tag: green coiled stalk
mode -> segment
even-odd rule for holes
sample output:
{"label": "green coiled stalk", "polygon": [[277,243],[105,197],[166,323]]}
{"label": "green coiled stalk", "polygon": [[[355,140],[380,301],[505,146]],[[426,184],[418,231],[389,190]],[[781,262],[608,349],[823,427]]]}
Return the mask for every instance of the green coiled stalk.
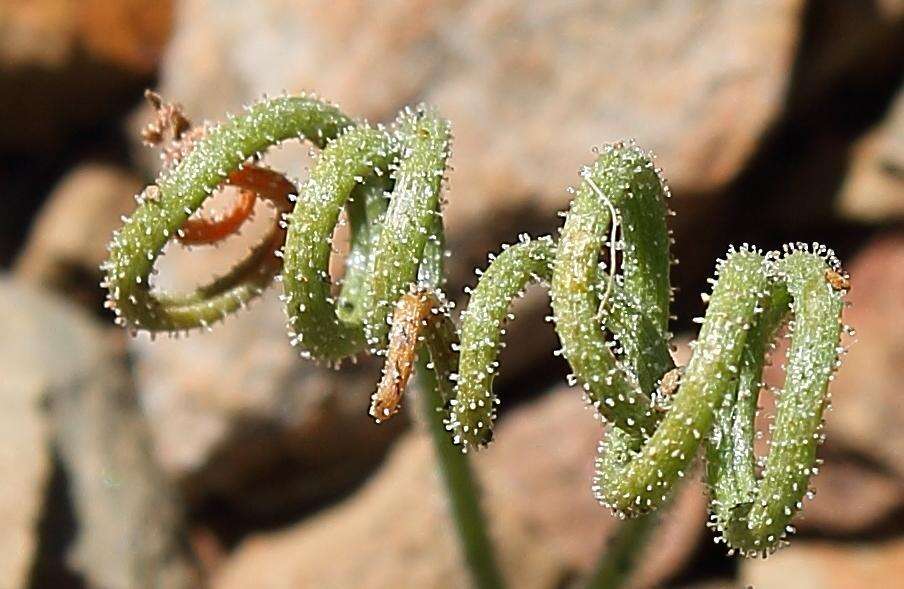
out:
{"label": "green coiled stalk", "polygon": [[240,263],[224,276],[188,294],[174,295],[153,293],[149,281],[157,258],[167,243],[178,235],[179,229],[213,192],[227,180],[230,172],[239,169],[274,143],[296,138],[306,140],[321,148],[352,123],[336,107],[306,96],[281,98],[253,105],[242,117],[212,128],[175,167],[164,171],[158,179],[154,190],[146,190],[139,198],[139,207],[113,236],[109,257],[102,267],[105,273],[104,285],[109,291],[108,306],[113,309],[121,323],[134,329],[169,332],[207,326],[238,310],[267,286],[278,273],[280,266],[273,261],[269,248],[258,246]]}
{"label": "green coiled stalk", "polygon": [[[769,551],[780,543],[813,475],[827,385],[837,364],[844,279],[830,251],[796,246],[765,254],[746,246],[732,251],[721,264],[690,365],[678,370],[669,355],[670,254],[665,185],[647,153],[633,145],[607,145],[583,174],[559,238],[522,239],[494,258],[473,292],[457,335],[437,295],[442,275],[443,242],[440,194],[450,147],[450,125],[428,108],[404,111],[391,129],[353,122],[329,104],[305,96],[269,99],[203,134],[173,168],[163,173],[113,240],[105,269],[110,304],[121,322],[137,330],[175,331],[207,326],[248,303],[281,270],[291,343],[301,347],[302,355],[334,363],[363,351],[388,357],[374,407],[377,420],[392,416],[419,347],[425,343],[438,379],[434,388],[445,404],[445,427],[464,451],[489,443],[496,414],[492,384],[511,301],[531,282],[548,283],[562,351],[589,401],[612,426],[600,454],[594,489],[600,501],[625,517],[649,512],[661,504],[677,479],[687,472],[700,444],[705,443],[715,526],[731,547],[747,554]],[[291,138],[307,139],[322,150],[298,193],[279,264],[270,243],[259,246],[225,276],[187,295],[160,294],[150,287],[155,258],[210,194],[274,143]],[[439,446],[453,499],[467,556],[479,586],[500,586],[466,464]],[[779,328],[789,317],[792,336],[785,389],[780,394],[770,457],[759,474],[753,448],[753,425],[764,357]],[[340,291],[335,290],[328,271],[332,236],[344,209],[350,228],[350,250]],[[600,254],[609,245],[608,266]]]}
{"label": "green coiled stalk", "polygon": [[[719,263],[705,318],[688,367],[676,369],[668,352],[669,236],[665,221],[667,190],[649,156],[635,145],[606,146],[594,164],[582,172],[584,180],[573,200],[557,245],[549,239],[521,242],[503,251],[485,271],[462,317],[460,371],[449,427],[465,449],[489,442],[497,400],[492,391],[501,329],[511,300],[529,280],[549,280],[554,321],[567,359],[588,400],[612,426],[601,448],[593,488],[599,500],[621,517],[642,515],[662,505],[676,481],[687,473],[701,443],[706,445],[708,483],[712,493],[713,526],[732,550],[749,555],[771,552],[793,529],[789,522],[801,505],[811,476],[817,472],[816,448],[819,442],[828,384],[838,364],[842,300],[847,285],[833,254],[820,246],[793,245],[765,254],[747,246],[733,250]],[[790,316],[791,341],[784,388],[778,395],[771,451],[759,476],[753,447],[755,414],[765,356],[778,330]],[[607,274],[599,255],[616,226],[622,237],[616,242],[618,275]]]}
{"label": "green coiled stalk", "polygon": [[[264,289],[281,270],[291,343],[301,347],[302,355],[335,364],[360,352],[383,354],[388,344],[389,322],[397,301],[415,284],[434,289],[440,287],[444,251],[439,198],[450,146],[449,124],[426,107],[403,111],[391,129],[353,122],[335,107],[314,97],[280,97],[250,106],[243,115],[206,130],[188,146],[178,145],[186,154],[139,197],[140,206],[114,236],[104,270],[109,304],[120,322],[135,330],[170,332],[208,326],[240,308]],[[263,150],[285,139],[308,140],[321,150],[306,182],[299,188],[295,208],[283,219],[288,225],[284,248],[273,253],[276,230],[225,276],[186,295],[155,293],[149,284],[155,261],[165,246],[213,192],[260,157]],[[460,453],[450,452],[443,444],[437,450],[466,557],[475,581],[481,587],[501,587],[501,577],[492,555],[469,467]],[[332,237],[344,208],[351,228],[351,245],[341,292],[334,294],[328,270]],[[427,421],[437,440],[446,433],[426,402]],[[440,372],[443,379],[439,390],[449,390],[447,372]]]}

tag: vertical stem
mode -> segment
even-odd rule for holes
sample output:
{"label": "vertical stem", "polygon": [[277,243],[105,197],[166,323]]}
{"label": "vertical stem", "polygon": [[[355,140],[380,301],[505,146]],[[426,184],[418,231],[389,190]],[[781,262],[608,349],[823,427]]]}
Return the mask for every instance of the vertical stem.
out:
{"label": "vertical stem", "polygon": [[433,443],[460,544],[475,586],[481,589],[495,589],[504,587],[503,578],[495,560],[494,551],[489,538],[483,513],[479,502],[477,484],[465,454],[452,443],[443,423],[443,413],[440,409],[444,406],[433,371],[425,367],[426,352],[422,352],[418,361],[418,371],[422,387],[421,393],[422,409]]}
{"label": "vertical stem", "polygon": [[638,517],[626,520],[619,527],[615,535],[609,542],[598,562],[595,570],[586,585],[586,589],[617,589],[624,586],[629,579],[640,557],[644,552],[648,539],[658,520],[657,514],[649,513]]}

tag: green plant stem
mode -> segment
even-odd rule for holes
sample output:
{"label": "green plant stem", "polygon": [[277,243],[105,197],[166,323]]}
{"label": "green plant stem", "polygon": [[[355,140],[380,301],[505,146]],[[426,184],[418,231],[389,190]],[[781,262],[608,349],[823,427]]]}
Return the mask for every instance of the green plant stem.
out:
{"label": "green plant stem", "polygon": [[632,519],[625,520],[619,527],[615,535],[608,543],[608,549],[604,550],[591,577],[589,579],[585,589],[617,589],[624,586],[629,579],[635,568],[638,561],[645,551],[646,545],[659,518],[656,513],[649,513]]}
{"label": "green plant stem", "polygon": [[[548,284],[560,351],[573,370],[570,380],[612,426],[599,455],[593,489],[599,501],[621,516],[639,517],[660,507],[689,470],[701,444],[705,448],[714,528],[733,554],[764,556],[785,543],[819,462],[816,457],[829,383],[839,364],[842,307],[849,283],[832,251],[817,244],[788,244],[780,251],[764,252],[746,244],[721,259],[689,365],[676,370],[668,351],[671,294],[667,188],[650,155],[632,143],[603,146],[593,164],[585,167],[558,239],[522,237],[491,260],[462,315],[459,335],[445,309],[425,297],[410,309],[416,314],[399,323],[386,321],[414,287],[434,292],[442,285],[443,232],[441,195],[451,143],[450,124],[430,108],[404,109],[391,129],[353,122],[334,106],[310,96],[284,97],[258,103],[178,148],[189,151],[139,196],[139,207],[112,239],[103,284],[118,322],[135,330],[174,333],[207,326],[243,308],[281,273],[291,342],[304,356],[333,364],[364,351],[380,355],[401,341],[397,359],[385,369],[377,399],[390,416],[403,391],[418,340],[427,345],[439,378],[420,361],[424,406],[465,557],[478,587],[502,587],[502,578],[494,559],[468,463],[447,435],[465,451],[490,442],[497,403],[492,387],[512,302],[530,282]],[[322,150],[295,199],[297,206],[281,221],[287,225],[282,249],[280,225],[227,274],[187,294],[168,294],[152,287],[155,260],[207,198],[278,142],[296,137]],[[791,336],[784,387],[778,392],[769,453],[764,462],[754,451],[756,409],[765,355],[785,323]],[[651,524],[626,524],[596,574],[602,586],[613,586],[626,576]],[[345,209],[352,231],[345,282],[337,297],[330,271],[331,239]],[[389,338],[390,325],[399,327],[399,338]],[[610,260],[599,257],[608,245]],[[422,339],[405,340],[407,331]]]}
{"label": "green plant stem", "polygon": [[482,589],[503,588],[504,584],[502,574],[498,567],[479,500],[477,484],[466,455],[456,446],[452,444],[444,423],[444,402],[440,394],[434,371],[427,368],[423,352],[418,361],[418,370],[421,386],[421,407],[429,429],[448,500],[452,518],[455,524],[461,548],[471,574],[474,585]]}

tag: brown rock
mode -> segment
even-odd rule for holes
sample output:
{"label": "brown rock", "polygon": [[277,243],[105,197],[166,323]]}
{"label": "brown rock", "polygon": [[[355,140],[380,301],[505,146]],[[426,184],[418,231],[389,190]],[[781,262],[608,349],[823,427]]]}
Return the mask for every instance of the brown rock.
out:
{"label": "brown rock", "polygon": [[[860,534],[887,527],[890,520],[904,505],[904,482],[888,473],[838,452],[832,446],[832,431],[829,435],[830,442],[820,454],[824,461],[817,476],[812,480],[811,486],[815,492],[814,498],[807,503],[801,515],[795,519],[794,525],[802,534],[818,533],[824,536]],[[792,548],[798,542],[792,539]]]}
{"label": "brown rock", "polygon": [[761,589],[793,587],[801,589],[840,589],[896,586],[904,559],[904,540],[900,536],[873,543],[861,542],[853,544],[834,544],[823,542],[798,542],[790,549],[781,551],[764,560],[746,560],[741,565],[741,583]]}
{"label": "brown rock", "polygon": [[[806,18],[807,31],[799,51],[798,63],[802,66],[795,73],[795,93],[789,98],[795,102],[794,107],[805,109],[823,94],[833,91],[832,85],[837,83],[844,76],[867,74],[860,79],[867,80],[895,62],[900,56],[895,54],[902,48],[900,35],[904,24],[904,3],[900,0],[881,0],[867,3],[842,0],[822,0],[808,3]],[[809,114],[820,116],[818,109],[812,109]]]}
{"label": "brown rock", "polygon": [[685,585],[675,586],[679,589],[738,589],[741,587],[735,579],[725,578],[719,578],[695,582]]}
{"label": "brown rock", "polygon": [[[115,588],[143,586],[189,587],[194,583],[179,540],[181,518],[173,496],[151,458],[150,439],[123,361],[104,332],[77,310],[31,287],[2,278],[0,282],[0,320],[8,337],[0,340],[0,372],[3,376],[0,398],[6,404],[0,413],[6,421],[0,429],[4,451],[0,454],[3,480],[12,482],[0,491],[0,516],[7,529],[1,559],[4,577],[13,586],[53,583],[50,567],[70,568],[92,586]],[[63,508],[43,503],[55,497],[45,492],[53,452],[58,456],[77,531],[70,547],[60,536],[66,532],[51,514]],[[66,550],[66,566],[48,561],[48,547],[63,544]],[[46,536],[39,535],[37,516],[51,520],[41,526]]]}
{"label": "brown rock", "polygon": [[[241,546],[214,581],[214,587],[362,586],[467,587],[468,581],[459,556],[451,522],[447,518],[431,447],[422,431],[408,435],[394,449],[385,467],[362,491],[347,502],[284,531],[252,537]],[[574,390],[560,390],[502,419],[494,444],[474,460],[484,488],[484,504],[507,579],[517,587],[551,587],[588,572],[619,522],[596,503],[589,490],[595,447],[603,430]],[[694,550],[704,528],[705,499],[698,485],[690,483],[677,500],[678,504],[655,533],[635,582],[639,586],[654,585],[678,570]]]}
{"label": "brown rock", "polygon": [[4,18],[0,22],[0,54],[4,68],[25,67],[64,68],[77,58],[77,52],[82,52],[92,59],[126,67],[145,74],[151,73],[169,35],[172,8],[170,1],[128,0],[112,3],[101,0],[33,0],[27,3],[5,0],[0,6]]}
{"label": "brown rock", "polygon": [[448,225],[453,234],[470,235],[467,230],[509,211],[539,210],[545,217],[568,202],[564,187],[577,181],[577,169],[592,158],[589,146],[632,136],[656,152],[678,195],[711,191],[724,185],[740,171],[780,109],[797,40],[802,0],[769,0],[753,6],[743,1],[697,0],[691,3],[530,3],[502,0],[486,3],[345,0],[322,7],[271,0],[236,10],[226,2],[188,2],[178,10],[175,33],[162,76],[162,91],[184,103],[189,112],[216,119],[265,93],[311,89],[346,106],[348,112],[375,120],[390,119],[402,105],[421,99],[436,105],[455,125],[456,143]]}
{"label": "brown rock", "polygon": [[[179,482],[191,503],[214,497],[244,514],[271,515],[332,496],[360,480],[381,458],[391,440],[405,427],[404,419],[377,426],[366,412],[380,372],[373,362],[365,361],[336,371],[304,359],[289,345],[285,327],[285,315],[274,288],[242,313],[231,317],[210,332],[195,332],[179,340],[165,337],[151,341],[144,335],[132,341],[137,380],[142,402],[151,424],[158,458],[169,475]],[[243,238],[233,238],[218,248],[193,248],[192,252],[172,245],[161,266],[158,284],[175,289],[202,282],[240,257],[247,247],[245,237],[253,237],[253,227]]]}
{"label": "brown rock", "polygon": [[841,189],[838,204],[841,213],[850,219],[874,223],[885,223],[904,219],[904,91],[899,93],[884,122],[855,145],[850,170]]}
{"label": "brown rock", "polygon": [[121,216],[134,209],[135,203],[133,196],[143,188],[142,182],[133,175],[117,167],[99,163],[85,163],[73,169],[57,184],[34,222],[28,239],[16,262],[15,271],[19,277],[29,282],[58,292],[81,303],[95,313],[100,309],[103,293],[98,285],[101,280],[100,264],[107,256],[106,247],[114,230],[121,225]]}
{"label": "brown rock", "polygon": [[98,119],[110,114],[113,105],[118,103],[121,109],[137,95],[137,86],[153,74],[169,35],[172,21],[172,0],[126,0],[115,2],[100,0],[3,0],[0,4],[0,111],[8,114],[0,128],[0,146],[22,149],[46,148],[48,143],[60,141],[87,123],[95,124]]}
{"label": "brown rock", "polygon": [[832,410],[828,417],[828,436],[834,441],[871,459],[904,479],[904,402],[899,385],[904,377],[904,293],[904,235],[890,234],[872,241],[848,267],[853,287],[847,298],[851,305],[845,312],[844,321],[854,327],[857,334],[832,385]]}
{"label": "brown rock", "polygon": [[[19,345],[11,336],[19,331],[4,321],[5,336],[0,339],[0,360],[3,376],[0,386],[0,476],[5,481],[0,487],[0,519],[3,523],[4,532],[0,537],[0,574],[8,587],[23,587],[27,585],[31,567],[37,554],[39,543],[37,529],[42,510],[42,502],[51,471],[51,461],[49,425],[44,418],[41,407],[47,383],[45,376],[26,370],[12,370],[18,358],[13,354]],[[6,320],[9,314],[8,285],[4,280],[0,294],[4,303],[0,311]]]}

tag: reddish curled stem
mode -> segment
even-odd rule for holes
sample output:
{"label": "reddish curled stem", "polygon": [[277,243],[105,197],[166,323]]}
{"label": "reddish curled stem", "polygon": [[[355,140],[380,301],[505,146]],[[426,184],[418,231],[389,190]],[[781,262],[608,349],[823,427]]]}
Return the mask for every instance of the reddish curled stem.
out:
{"label": "reddish curled stem", "polygon": [[[247,166],[230,174],[225,184],[240,189],[238,197],[227,211],[216,217],[200,215],[190,219],[182,226],[178,239],[183,245],[199,245],[216,243],[235,233],[253,213],[256,200],[260,198],[270,201],[276,209],[278,214],[287,213],[290,209],[289,195],[297,192],[295,186],[283,176],[271,170],[254,165]],[[284,242],[285,230],[278,226],[274,231],[281,234],[280,244]]]}
{"label": "reddish curled stem", "polygon": [[[290,194],[297,194],[297,187],[283,175],[252,163],[248,163],[229,174],[221,186],[232,186],[239,189],[239,193],[229,209],[216,216],[205,215],[200,211],[182,225],[177,236],[178,241],[184,245],[207,245],[217,243],[236,233],[253,214],[255,204],[258,198],[271,201],[277,213],[272,231],[266,238],[267,249],[275,253],[285,243],[286,231],[280,224],[282,214],[291,212]],[[172,168],[182,160],[207,133],[204,127],[194,127],[183,111],[181,105],[165,102],[159,94],[148,90],[144,95],[156,113],[155,120],[146,126],[142,133],[142,138],[145,144],[152,147],[161,147],[164,168]],[[166,138],[168,133],[172,136],[168,142]]]}

